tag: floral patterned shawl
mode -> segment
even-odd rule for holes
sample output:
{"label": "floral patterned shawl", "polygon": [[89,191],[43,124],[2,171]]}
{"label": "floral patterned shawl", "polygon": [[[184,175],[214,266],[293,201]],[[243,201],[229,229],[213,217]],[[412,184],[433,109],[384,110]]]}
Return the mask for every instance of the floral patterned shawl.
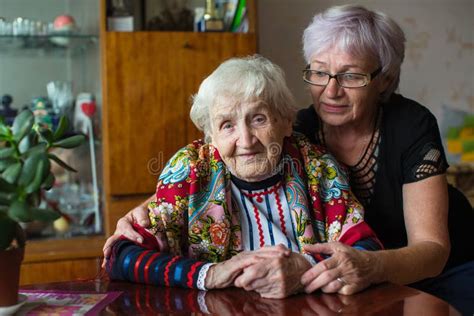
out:
{"label": "floral patterned shawl", "polygon": [[[241,243],[241,228],[239,224],[239,210],[232,208],[230,174],[216,148],[211,145],[198,140],[178,151],[169,161],[162,172],[157,185],[156,202],[151,202],[149,208],[152,225],[149,231],[156,236],[159,247],[176,255],[183,255],[205,261],[218,262],[226,260],[243,250]],[[364,214],[363,208],[349,189],[347,174],[324,149],[311,143],[303,135],[295,134],[291,137],[285,139],[283,147],[283,185],[292,216],[291,220],[297,235],[297,243],[301,251],[303,245],[321,242],[336,241],[351,245],[362,239],[372,238],[379,243],[373,231],[363,220]]]}

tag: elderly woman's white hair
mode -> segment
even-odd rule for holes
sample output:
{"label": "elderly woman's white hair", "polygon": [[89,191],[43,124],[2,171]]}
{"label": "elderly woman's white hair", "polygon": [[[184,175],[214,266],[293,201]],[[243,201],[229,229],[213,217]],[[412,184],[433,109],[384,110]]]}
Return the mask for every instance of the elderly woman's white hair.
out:
{"label": "elderly woman's white hair", "polygon": [[404,58],[405,46],[405,35],[399,25],[392,19],[382,12],[372,11],[358,5],[343,5],[332,7],[315,16],[310,24],[305,30],[303,36],[303,48],[305,60],[309,64],[312,57],[316,54],[323,52],[328,49],[336,48],[359,57],[376,58],[382,68],[382,73],[390,78],[390,84],[381,97],[384,102],[398,87],[400,76],[400,68]]}
{"label": "elderly woman's white hair", "polygon": [[296,103],[292,94],[286,84],[282,69],[265,58],[257,55],[241,58],[233,58],[224,62],[209,76],[201,83],[198,93],[193,98],[193,103],[190,112],[190,116],[193,122],[199,129],[205,133],[206,141],[210,141],[211,124],[210,119],[210,113],[215,106],[219,106],[220,102],[235,102],[239,103],[252,102],[258,100],[266,103],[272,110],[283,118],[289,119],[293,122],[295,118],[297,110]]}

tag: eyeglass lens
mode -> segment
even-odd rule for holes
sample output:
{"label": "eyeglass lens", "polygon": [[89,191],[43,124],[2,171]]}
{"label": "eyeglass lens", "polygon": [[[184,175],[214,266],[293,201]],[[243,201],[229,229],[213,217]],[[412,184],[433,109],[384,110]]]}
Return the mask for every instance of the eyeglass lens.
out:
{"label": "eyeglass lens", "polygon": [[362,74],[349,73],[345,73],[333,75],[323,72],[311,70],[305,70],[304,73],[306,81],[316,85],[320,85],[324,86],[329,83],[330,78],[335,78],[340,86],[347,87],[361,87],[366,85],[368,81],[367,76]]}

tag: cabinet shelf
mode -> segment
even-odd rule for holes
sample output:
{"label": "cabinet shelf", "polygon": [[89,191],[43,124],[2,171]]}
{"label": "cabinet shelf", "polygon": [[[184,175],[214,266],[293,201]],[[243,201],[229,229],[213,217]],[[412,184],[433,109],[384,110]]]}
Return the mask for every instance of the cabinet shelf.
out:
{"label": "cabinet shelf", "polygon": [[74,56],[84,51],[90,45],[97,43],[99,38],[98,35],[83,34],[52,34],[48,35],[39,35],[35,36],[25,35],[19,35],[15,36],[11,35],[0,35],[0,39],[1,55],[41,56],[49,55],[60,56]]}

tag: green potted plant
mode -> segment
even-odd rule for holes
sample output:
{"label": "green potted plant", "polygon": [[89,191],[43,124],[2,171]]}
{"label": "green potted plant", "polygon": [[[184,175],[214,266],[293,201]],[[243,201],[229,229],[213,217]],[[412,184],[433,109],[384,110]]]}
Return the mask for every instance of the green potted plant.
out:
{"label": "green potted plant", "polygon": [[23,110],[15,119],[11,127],[6,124],[0,116],[0,272],[0,306],[8,306],[17,304],[19,281],[19,272],[24,253],[25,241],[25,234],[19,223],[23,222],[40,221],[53,221],[61,215],[52,210],[40,207],[42,190],[48,190],[53,186],[55,178],[51,170],[51,160],[69,171],[76,171],[50,151],[54,148],[75,148],[85,141],[85,135],[79,135],[63,138],[64,133],[67,129],[68,123],[66,117],[61,117],[57,127],[54,131],[35,122],[35,118],[31,110]]}

